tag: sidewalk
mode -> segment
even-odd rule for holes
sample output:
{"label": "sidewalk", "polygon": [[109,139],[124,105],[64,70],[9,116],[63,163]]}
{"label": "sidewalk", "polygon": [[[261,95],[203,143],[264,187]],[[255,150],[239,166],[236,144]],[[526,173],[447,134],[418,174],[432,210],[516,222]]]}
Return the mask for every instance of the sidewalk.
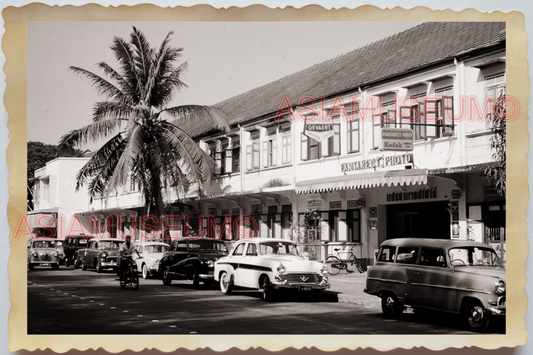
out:
{"label": "sidewalk", "polygon": [[376,296],[369,295],[363,292],[366,285],[366,272],[362,273],[357,272],[349,273],[343,270],[338,275],[329,275],[329,280],[331,287],[325,292],[332,292],[337,293],[338,301],[341,303],[347,303],[359,305],[368,308],[372,308],[381,309],[381,299]]}

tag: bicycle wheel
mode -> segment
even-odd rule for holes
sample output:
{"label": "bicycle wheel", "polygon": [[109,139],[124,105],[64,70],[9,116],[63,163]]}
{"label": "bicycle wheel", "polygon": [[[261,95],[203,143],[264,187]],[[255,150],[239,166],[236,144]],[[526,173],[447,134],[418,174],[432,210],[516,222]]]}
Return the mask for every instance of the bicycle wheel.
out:
{"label": "bicycle wheel", "polygon": [[136,270],[131,269],[130,272],[130,281],[131,285],[134,290],[137,290],[139,286],[139,276]]}
{"label": "bicycle wheel", "polygon": [[352,272],[359,271],[357,272],[362,273],[365,271],[364,270],[359,261],[353,254],[349,259],[347,265],[347,270],[348,272]]}
{"label": "bicycle wheel", "polygon": [[125,288],[126,286],[126,280],[125,276],[126,276],[124,271],[121,271],[119,276],[119,280],[121,288]]}
{"label": "bicycle wheel", "polygon": [[340,259],[335,256],[329,256],[326,260],[326,266],[329,274],[334,275],[338,274],[343,267],[343,263],[340,260]]}

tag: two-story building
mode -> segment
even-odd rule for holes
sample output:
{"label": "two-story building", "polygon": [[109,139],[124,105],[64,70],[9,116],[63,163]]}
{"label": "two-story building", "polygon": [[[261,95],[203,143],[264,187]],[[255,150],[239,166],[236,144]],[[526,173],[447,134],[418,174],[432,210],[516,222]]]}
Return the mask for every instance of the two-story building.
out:
{"label": "two-story building", "polygon": [[[491,135],[490,104],[505,92],[506,23],[494,22],[429,22],[417,26],[226,100],[214,105],[228,114],[231,133],[222,133],[200,125],[183,127],[216,162],[215,175],[209,186],[192,186],[184,198],[169,194],[170,214],[178,217],[175,230],[168,232],[169,237],[184,235],[185,228],[205,231],[216,230],[221,238],[236,239],[240,234],[230,223],[242,225],[242,216],[253,216],[245,224],[263,237],[295,238],[305,232],[304,243],[315,246],[312,258],[323,259],[332,252],[332,245],[353,248],[355,254],[368,264],[373,262],[374,252],[385,239],[406,237],[476,239],[504,247],[505,233],[505,197],[498,194],[484,174],[485,167],[493,161],[489,141]],[[98,201],[102,219],[118,210],[127,209],[129,218],[139,213],[142,200],[134,188],[107,199],[108,208]]]}

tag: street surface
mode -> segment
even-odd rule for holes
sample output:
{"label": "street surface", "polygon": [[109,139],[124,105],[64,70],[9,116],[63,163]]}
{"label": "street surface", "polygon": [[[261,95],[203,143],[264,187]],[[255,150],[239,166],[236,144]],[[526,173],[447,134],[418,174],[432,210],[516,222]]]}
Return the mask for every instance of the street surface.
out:
{"label": "street surface", "polygon": [[[268,303],[262,300],[260,291],[250,290],[236,290],[231,296],[221,294],[217,284],[193,291],[191,281],[173,281],[171,286],[164,286],[160,279],[140,279],[140,288],[136,291],[129,286],[121,290],[115,273],[109,270],[99,274],[92,269],[85,271],[61,266],[59,270],[37,267],[28,273],[28,334],[475,334],[462,327],[458,316],[439,313],[422,317],[407,311],[400,320],[384,319],[380,308],[359,306],[353,304],[339,303],[337,293],[329,291],[314,298],[309,294],[301,294],[297,292],[283,293],[276,302]],[[489,332],[505,333],[504,325],[496,325]]]}

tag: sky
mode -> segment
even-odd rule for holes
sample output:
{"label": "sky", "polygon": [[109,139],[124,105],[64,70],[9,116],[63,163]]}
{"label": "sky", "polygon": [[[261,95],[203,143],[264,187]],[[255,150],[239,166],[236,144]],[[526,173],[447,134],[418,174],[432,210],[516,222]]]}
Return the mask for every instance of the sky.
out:
{"label": "sky", "polygon": [[[62,136],[71,130],[81,128],[91,122],[93,103],[105,100],[98,95],[89,81],[70,70],[70,66],[80,67],[99,75],[103,75],[96,65],[103,60],[116,69],[120,69],[110,47],[115,36],[129,41],[133,26],[144,33],[151,47],[158,47],[169,32],[173,31],[170,43],[172,47],[183,47],[184,51],[179,63],[186,60],[190,66],[182,80],[189,86],[179,92],[169,106],[184,104],[211,105],[321,62],[414,26],[419,23],[362,22],[153,22],[29,22],[28,27],[28,141],[38,141],[49,144],[57,144]],[[98,143],[79,148],[95,150]]]}

